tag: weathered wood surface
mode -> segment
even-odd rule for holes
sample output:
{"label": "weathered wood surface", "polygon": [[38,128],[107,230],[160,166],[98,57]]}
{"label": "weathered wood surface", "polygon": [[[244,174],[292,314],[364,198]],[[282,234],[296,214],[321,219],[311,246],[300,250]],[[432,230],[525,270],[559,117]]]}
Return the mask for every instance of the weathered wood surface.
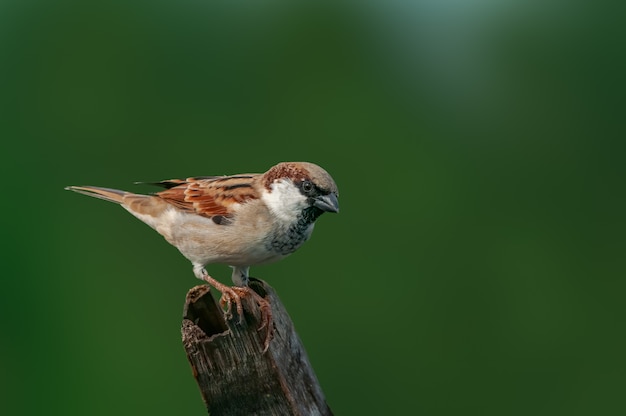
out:
{"label": "weathered wood surface", "polygon": [[265,415],[298,416],[320,415],[325,416],[332,415],[303,346],[295,331],[292,321],[274,290],[263,281],[252,279],[250,285],[255,291],[268,299],[273,307],[274,333],[267,352],[262,353],[266,327],[259,331],[260,312],[250,299],[243,299],[244,318],[241,324],[235,310],[233,318],[226,322],[222,311],[207,285],[196,286],[188,292],[183,313],[182,332],[183,345],[210,416]]}

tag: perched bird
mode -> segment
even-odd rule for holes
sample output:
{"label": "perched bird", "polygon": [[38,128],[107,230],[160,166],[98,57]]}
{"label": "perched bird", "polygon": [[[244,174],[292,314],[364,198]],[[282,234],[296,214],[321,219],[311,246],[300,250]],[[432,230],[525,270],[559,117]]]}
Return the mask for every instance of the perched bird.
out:
{"label": "perched bird", "polygon": [[[222,293],[220,301],[228,318],[231,316],[231,304],[233,301],[241,319],[243,311],[240,298],[251,295],[259,305],[262,315],[262,328],[268,326],[263,348],[268,349],[273,326],[270,303],[248,287],[249,267],[279,260],[296,251],[311,235],[316,220],[324,212],[338,212],[338,189],[332,177],[321,167],[308,162],[285,162],[275,165],[263,174],[244,174],[229,176],[208,176],[158,182],[153,184],[167,189],[151,195],[142,195],[120,190],[89,186],[70,186],[65,189],[119,204],[133,215],[153,228],[192,262],[194,275]],[[224,285],[208,275],[205,266],[213,263],[226,264],[233,268],[232,279],[235,286]]]}

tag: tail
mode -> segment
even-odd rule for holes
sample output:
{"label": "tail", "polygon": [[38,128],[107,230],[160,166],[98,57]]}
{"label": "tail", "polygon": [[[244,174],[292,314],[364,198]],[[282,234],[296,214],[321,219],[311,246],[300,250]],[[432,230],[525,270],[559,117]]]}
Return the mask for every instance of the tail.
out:
{"label": "tail", "polygon": [[69,186],[64,188],[66,190],[70,190],[82,194],[101,199],[111,202],[119,204],[123,203],[124,196],[129,193],[124,191],[119,190],[99,187],[87,186]]}

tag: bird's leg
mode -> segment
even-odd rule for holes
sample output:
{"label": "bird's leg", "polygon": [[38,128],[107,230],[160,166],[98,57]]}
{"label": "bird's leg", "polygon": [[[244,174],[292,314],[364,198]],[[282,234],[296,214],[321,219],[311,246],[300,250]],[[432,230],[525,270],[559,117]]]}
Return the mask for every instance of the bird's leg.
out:
{"label": "bird's leg", "polygon": [[239,322],[241,323],[243,319],[243,309],[241,299],[243,292],[238,290],[244,288],[234,287],[230,287],[221,283],[210,276],[203,267],[198,272],[194,267],[194,271],[198,278],[206,282],[221,293],[220,301],[219,301],[222,308],[226,307],[224,314],[228,320],[232,317],[231,308],[233,302],[235,303],[237,312],[239,316]]}

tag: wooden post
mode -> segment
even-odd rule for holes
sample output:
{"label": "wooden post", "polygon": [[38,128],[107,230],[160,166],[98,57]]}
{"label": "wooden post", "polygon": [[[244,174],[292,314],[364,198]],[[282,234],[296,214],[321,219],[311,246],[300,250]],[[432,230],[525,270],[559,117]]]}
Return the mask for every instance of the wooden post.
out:
{"label": "wooden post", "polygon": [[211,416],[262,415],[294,415],[305,416],[314,415],[327,416],[332,415],[303,346],[295,331],[292,321],[274,290],[263,281],[251,278],[250,287],[269,301],[272,307],[274,326],[274,335],[267,352],[262,353],[266,328],[258,331],[260,324],[260,310],[248,297],[243,300],[244,318],[240,324],[237,314],[227,322],[222,310],[212,295],[208,285],[196,286],[188,292],[183,313],[182,330],[182,341],[194,375],[208,410]]}

